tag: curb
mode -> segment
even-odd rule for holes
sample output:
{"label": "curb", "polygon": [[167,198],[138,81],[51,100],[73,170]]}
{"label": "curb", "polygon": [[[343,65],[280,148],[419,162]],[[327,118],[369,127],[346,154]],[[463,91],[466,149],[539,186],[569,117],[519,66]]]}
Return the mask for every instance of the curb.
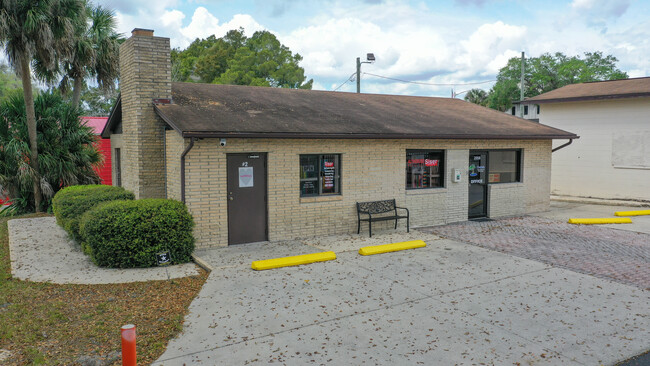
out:
{"label": "curb", "polygon": [[419,248],[427,246],[425,242],[421,240],[412,240],[414,241],[409,241],[390,244],[371,246],[363,247],[359,249],[359,254],[364,256],[369,255],[379,254],[398,251]]}
{"label": "curb", "polygon": [[634,200],[608,199],[604,199],[584,197],[564,196],[551,195],[551,201],[562,202],[589,204],[612,206],[644,207],[650,207],[650,201]]}
{"label": "curb", "polygon": [[325,252],[294,256],[278,258],[263,260],[253,261],[251,265],[252,269],[260,271],[262,270],[279,268],[283,267],[294,266],[334,260],[336,259],[336,254],[331,251]]}
{"label": "curb", "polygon": [[191,256],[192,259],[195,263],[197,265],[208,272],[212,272],[214,270],[213,269],[208,263],[208,262],[197,256],[193,254]]}

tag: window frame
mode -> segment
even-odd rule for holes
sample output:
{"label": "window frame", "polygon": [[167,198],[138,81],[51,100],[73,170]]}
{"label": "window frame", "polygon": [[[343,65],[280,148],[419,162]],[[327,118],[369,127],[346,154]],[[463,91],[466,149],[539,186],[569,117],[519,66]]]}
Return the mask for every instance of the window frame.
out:
{"label": "window frame", "polygon": [[[406,190],[415,190],[438,189],[442,189],[446,188],[447,181],[446,176],[446,150],[442,149],[406,149],[405,156],[405,182],[404,180]],[[408,163],[409,157],[409,153],[413,154],[416,153],[430,154],[431,153],[440,153],[441,155],[439,160],[440,162],[440,185],[432,187],[413,187],[409,186],[408,182],[409,168]],[[429,174],[430,178],[431,176],[430,172]]]}
{"label": "window frame", "polygon": [[[495,184],[512,184],[523,183],[523,149],[519,148],[520,149],[495,149],[483,150],[487,152],[487,161],[486,166],[488,175],[486,180],[488,185]],[[510,151],[515,152],[516,166],[516,181],[500,182],[490,182],[489,174],[493,174],[490,168],[491,160],[492,160],[491,153],[494,152],[508,152]]]}
{"label": "window frame", "polygon": [[[299,185],[300,197],[317,197],[338,196],[342,195],[341,179],[342,175],[341,171],[342,169],[342,154],[338,153],[321,153],[317,154],[299,154],[299,168],[302,169],[302,157],[316,157],[318,170],[316,178],[299,178]],[[323,175],[321,170],[323,165],[322,162],[324,156],[335,156],[335,164],[334,183],[335,192],[331,193],[323,193]],[[303,194],[302,185],[304,181],[312,181],[316,182],[318,188],[318,192],[314,194]]]}
{"label": "window frame", "polygon": [[524,105],[526,106],[523,106],[524,110],[524,113],[522,114],[527,115],[529,114],[529,110],[528,105]]}

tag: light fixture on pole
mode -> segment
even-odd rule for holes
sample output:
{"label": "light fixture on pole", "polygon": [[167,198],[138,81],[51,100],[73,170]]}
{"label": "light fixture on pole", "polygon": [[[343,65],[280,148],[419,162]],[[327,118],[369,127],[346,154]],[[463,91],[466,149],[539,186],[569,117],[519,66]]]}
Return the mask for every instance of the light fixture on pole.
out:
{"label": "light fixture on pole", "polygon": [[356,73],[357,89],[357,93],[360,93],[360,76],[361,64],[366,63],[370,64],[375,62],[375,57],[373,53],[367,53],[367,61],[363,61],[363,62],[360,61],[360,57],[357,57],[356,62],[357,66]]}

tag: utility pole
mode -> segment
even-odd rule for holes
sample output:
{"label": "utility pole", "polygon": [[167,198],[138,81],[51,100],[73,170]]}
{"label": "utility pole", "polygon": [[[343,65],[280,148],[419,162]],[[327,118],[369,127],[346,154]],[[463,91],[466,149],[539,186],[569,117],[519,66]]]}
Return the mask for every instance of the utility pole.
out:
{"label": "utility pole", "polygon": [[357,89],[357,93],[360,93],[360,81],[361,71],[360,73],[361,68],[361,64],[366,63],[370,64],[375,62],[375,57],[373,53],[368,53],[367,56],[367,61],[360,61],[360,57],[356,57],[356,75]]}
{"label": "utility pole", "polygon": [[521,69],[520,90],[520,102],[519,106],[520,112],[520,117],[523,118],[523,106],[521,102],[523,101],[524,97],[524,79],[525,59],[525,54],[522,50],[521,57]]}
{"label": "utility pole", "polygon": [[357,93],[360,93],[360,76],[361,64],[360,57],[357,57],[356,60],[356,79],[357,89]]}

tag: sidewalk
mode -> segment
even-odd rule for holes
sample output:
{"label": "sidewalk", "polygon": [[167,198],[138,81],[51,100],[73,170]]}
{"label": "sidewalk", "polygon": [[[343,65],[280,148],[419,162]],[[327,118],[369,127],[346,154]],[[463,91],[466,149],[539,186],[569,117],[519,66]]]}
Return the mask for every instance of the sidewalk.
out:
{"label": "sidewalk", "polygon": [[[68,283],[75,284],[100,284],[136,282],[167,279],[167,274],[165,268],[116,269],[99,267],[92,263],[89,257],[83,254],[78,245],[71,240],[66,232],[56,224],[55,217],[43,217],[41,218],[15,219],[8,221],[10,254],[11,260],[12,274],[14,278],[36,282],[46,282],[62,284]],[[177,278],[195,275],[199,273],[196,265],[191,263],[167,267],[170,278]]]}

